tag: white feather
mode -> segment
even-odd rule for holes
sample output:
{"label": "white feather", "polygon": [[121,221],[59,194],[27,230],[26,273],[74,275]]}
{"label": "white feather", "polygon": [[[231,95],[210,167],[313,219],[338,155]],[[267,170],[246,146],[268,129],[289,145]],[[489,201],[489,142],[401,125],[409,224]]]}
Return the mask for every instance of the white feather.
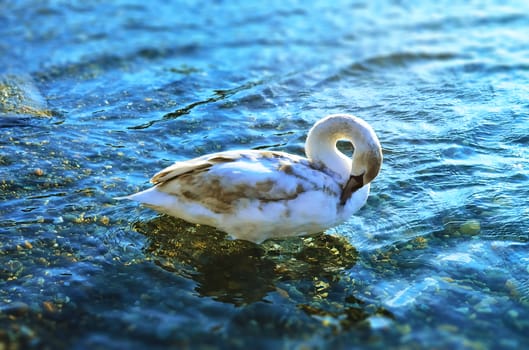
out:
{"label": "white feather", "polygon": [[[315,233],[337,225],[344,221],[365,204],[369,193],[370,181],[378,174],[382,161],[382,154],[378,139],[369,125],[359,118],[348,115],[331,115],[316,123],[309,133],[306,144],[307,158],[282,152],[258,151],[251,150],[220,152],[174,164],[156,174],[151,180],[156,186],[124,198],[137,201],[156,210],[191,222],[213,226],[228,233],[235,238],[259,243],[267,239]],[[355,147],[352,161],[336,149],[336,142],[340,139],[349,139]]]}

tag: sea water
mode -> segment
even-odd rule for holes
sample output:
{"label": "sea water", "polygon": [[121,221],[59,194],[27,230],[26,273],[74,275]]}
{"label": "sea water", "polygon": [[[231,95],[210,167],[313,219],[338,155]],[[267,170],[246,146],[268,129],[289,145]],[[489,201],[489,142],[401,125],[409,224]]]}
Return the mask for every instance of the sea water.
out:
{"label": "sea water", "polygon": [[[214,1],[203,3],[188,1],[135,1],[93,2],[24,0],[0,3],[0,347],[137,349],[176,348],[386,348],[517,349],[529,345],[529,220],[529,102],[529,7],[525,1],[419,2],[383,1]],[[347,222],[320,235],[267,242],[261,245],[227,239],[225,234],[208,227],[192,225],[113,198],[147,188],[150,176],[170,163],[222,150],[249,149],[279,150],[303,155],[306,133],[319,118],[332,113],[352,113],[366,120],[376,131],[384,150],[384,164],[365,207]],[[348,144],[338,145],[346,154],[352,151]]]}

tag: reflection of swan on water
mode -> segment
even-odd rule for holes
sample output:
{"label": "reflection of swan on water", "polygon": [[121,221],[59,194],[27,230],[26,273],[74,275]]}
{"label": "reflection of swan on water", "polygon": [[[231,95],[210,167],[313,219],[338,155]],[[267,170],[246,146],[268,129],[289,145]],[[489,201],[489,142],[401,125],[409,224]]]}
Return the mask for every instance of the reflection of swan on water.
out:
{"label": "reflection of swan on water", "polygon": [[243,240],[227,240],[224,233],[207,226],[190,224],[161,214],[151,220],[134,222],[133,229],[148,239],[143,251],[149,259],[166,271],[194,280],[197,284],[195,291],[201,296],[208,297],[218,301],[240,305],[250,304],[258,301],[271,300],[278,296],[275,291],[295,284],[300,288],[308,288],[303,298],[311,299],[312,285],[315,280],[337,281],[341,279],[342,272],[353,267],[357,261],[358,253],[345,237],[323,234],[306,237],[294,237],[278,240],[269,240],[259,245]]}
{"label": "reflection of swan on water", "polygon": [[[282,152],[249,150],[220,152],[176,163],[154,175],[151,181],[155,186],[149,189],[123,198],[137,201],[156,210],[191,222],[213,226],[228,233],[235,238],[259,243],[267,239],[315,233],[320,232],[343,222],[364,205],[369,193],[370,183],[378,174],[382,161],[382,153],[379,141],[372,128],[363,119],[343,114],[327,116],[316,123],[309,132],[306,142],[306,158]],[[354,146],[352,161],[337,149],[336,142],[342,139],[349,140]]]}
{"label": "reflection of swan on water", "polygon": [[[199,295],[216,301],[245,307],[240,315],[244,315],[244,322],[248,323],[248,312],[263,324],[276,325],[282,333],[286,322],[291,326],[301,319],[304,330],[307,324],[300,312],[325,322],[337,332],[353,328],[371,318],[392,320],[393,316],[386,310],[376,307],[373,303],[363,301],[356,290],[362,281],[352,281],[344,271],[354,268],[359,254],[346,237],[324,234],[307,237],[291,237],[279,240],[269,240],[259,245],[247,241],[224,239],[225,234],[208,226],[192,225],[180,220],[161,215],[151,220],[135,222],[134,230],[148,237],[144,252],[148,258],[167,272],[189,278],[196,282],[195,290]],[[318,321],[312,325],[322,325]]]}

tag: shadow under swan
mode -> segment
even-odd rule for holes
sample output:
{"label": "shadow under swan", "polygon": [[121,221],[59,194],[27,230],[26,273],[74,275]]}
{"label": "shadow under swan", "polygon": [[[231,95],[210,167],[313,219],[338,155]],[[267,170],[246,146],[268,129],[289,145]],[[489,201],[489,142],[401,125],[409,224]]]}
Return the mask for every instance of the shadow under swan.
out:
{"label": "shadow under swan", "polygon": [[[262,245],[242,240],[228,240],[225,233],[208,226],[191,224],[179,219],[163,215],[148,221],[139,221],[133,224],[133,229],[147,237],[149,243],[144,249],[146,255],[156,264],[167,271],[193,279],[197,284],[196,290],[199,295],[221,302],[229,303],[239,306],[248,305],[259,301],[270,302],[267,297],[271,293],[276,292],[309,316],[337,320],[340,328],[351,326],[374,316],[392,317],[389,312],[380,308],[365,307],[364,302],[352,295],[348,283],[341,281],[344,276],[343,271],[352,268],[356,263],[358,256],[357,250],[343,237],[324,234],[265,241]],[[343,305],[338,310],[334,307],[336,303]]]}

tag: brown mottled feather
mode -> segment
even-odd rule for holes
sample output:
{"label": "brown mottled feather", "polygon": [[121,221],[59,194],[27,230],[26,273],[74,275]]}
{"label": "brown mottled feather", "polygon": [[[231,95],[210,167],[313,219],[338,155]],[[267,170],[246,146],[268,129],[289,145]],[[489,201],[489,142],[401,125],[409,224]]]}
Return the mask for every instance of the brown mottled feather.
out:
{"label": "brown mottled feather", "polygon": [[158,184],[163,183],[185,174],[191,174],[200,172],[206,170],[215,164],[229,162],[239,159],[236,157],[224,155],[216,155],[210,158],[204,157],[197,158],[193,160],[181,162],[177,162],[155,174],[149,181],[154,184]]}
{"label": "brown mottled feather", "polygon": [[[246,200],[258,200],[264,203],[279,201],[286,201],[294,199],[302,193],[317,190],[336,193],[339,189],[323,188],[318,189],[318,185],[314,181],[321,179],[322,173],[313,168],[306,161],[306,174],[295,172],[292,164],[301,161],[295,158],[283,159],[277,164],[277,170],[289,177],[297,178],[300,183],[294,188],[285,187],[273,177],[264,172],[261,180],[253,181],[247,181],[244,176],[235,182],[226,182],[223,176],[212,170],[213,165],[238,161],[244,159],[248,162],[267,162],[284,155],[279,152],[267,151],[265,152],[248,152],[235,155],[227,154],[217,154],[210,157],[202,157],[185,162],[179,162],[172,165],[155,175],[151,181],[157,185],[160,191],[191,201],[197,202],[216,213],[228,213],[236,210],[236,204]],[[311,173],[314,178],[304,176]]]}

